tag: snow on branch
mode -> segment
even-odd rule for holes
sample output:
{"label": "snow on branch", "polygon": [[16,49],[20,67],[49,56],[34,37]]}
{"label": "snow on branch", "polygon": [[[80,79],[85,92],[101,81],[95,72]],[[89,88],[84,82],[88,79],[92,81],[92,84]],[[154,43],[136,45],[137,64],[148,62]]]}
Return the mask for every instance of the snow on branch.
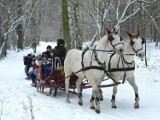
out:
{"label": "snow on branch", "polygon": [[27,9],[29,10],[26,10],[24,14],[18,19],[12,23],[12,24],[6,33],[4,33],[4,37],[5,37],[11,32],[20,24],[23,19],[24,21],[25,16],[29,11],[31,7],[31,6]]}
{"label": "snow on branch", "polygon": [[119,17],[119,11],[121,0],[119,0],[118,3],[118,5],[116,11],[116,18],[118,21]]}
{"label": "snow on branch", "polygon": [[153,4],[153,3],[158,1],[159,0],[155,0],[150,2],[143,0],[139,0],[147,4]]}
{"label": "snow on branch", "polygon": [[[134,15],[132,15],[128,16],[127,19],[123,19],[130,5],[134,4],[134,3],[138,1],[136,0],[132,0],[134,1],[128,0],[126,7],[125,7],[123,12],[120,18],[121,19],[118,19],[118,22],[116,26],[114,27],[118,28],[119,24],[123,22],[122,21],[124,22],[126,20],[132,16]],[[132,13],[135,14],[139,11]],[[118,8],[117,13],[119,10]],[[118,16],[116,17],[118,18]],[[120,2],[120,1],[119,0],[119,2]]]}
{"label": "snow on branch", "polygon": [[120,21],[119,24],[124,22],[128,19],[133,16],[140,11],[140,8],[139,8],[135,11],[133,11],[135,12],[131,14],[125,18]]}
{"label": "snow on branch", "polygon": [[[30,3],[30,0],[26,1],[28,2],[21,8],[25,8],[25,5],[28,9],[24,12],[24,14],[17,19],[18,18],[13,18],[15,19],[11,18],[11,14],[12,13],[9,13],[10,11],[11,12],[11,10],[11,8],[10,9],[10,10],[8,8],[8,15],[8,19],[5,20],[5,22],[8,22],[8,30],[4,33],[3,34],[4,40],[0,48],[0,56],[2,53],[2,51],[5,44],[5,40],[8,34],[14,30],[15,30],[18,25],[24,20],[26,15],[28,14],[31,9],[31,7],[32,5],[28,3]],[[19,9],[19,8],[17,10],[13,11],[12,16],[14,13],[15,12]],[[12,7],[11,6],[13,5],[9,6]],[[29,6],[27,5],[31,5]]]}

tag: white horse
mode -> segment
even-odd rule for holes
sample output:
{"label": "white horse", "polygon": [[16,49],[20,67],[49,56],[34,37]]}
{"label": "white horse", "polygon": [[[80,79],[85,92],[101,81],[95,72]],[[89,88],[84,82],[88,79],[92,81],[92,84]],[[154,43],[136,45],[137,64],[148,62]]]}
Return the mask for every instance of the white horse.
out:
{"label": "white horse", "polygon": [[[99,61],[99,62],[103,63],[108,62],[109,57],[107,52],[96,51],[97,50],[113,50],[113,49],[120,52],[123,52],[123,46],[121,41],[120,40],[120,36],[114,30],[112,31],[107,30],[106,35],[98,41],[96,48],[95,47],[95,53],[93,53],[93,50],[90,50],[86,51],[83,57],[84,68],[90,66],[90,63],[95,66],[100,66],[95,59],[95,56],[92,54],[96,54]],[[82,96],[81,92],[80,85],[83,79],[87,79],[91,85],[93,89],[93,93],[95,102],[95,109],[97,113],[100,113],[99,100],[98,96],[99,90],[98,86],[102,78],[103,76],[104,78],[104,72],[100,70],[94,69],[89,69],[91,70],[83,71],[82,71],[76,74],[78,77],[78,79],[76,83],[77,90],[79,98],[78,102],[80,106],[81,104],[82,106]],[[82,69],[82,63],[81,65],[82,59],[82,55],[83,51],[75,49],[71,49],[73,50],[68,51],[64,63],[64,69],[66,80],[65,79],[66,95],[66,100],[69,104],[70,103],[68,91],[69,87],[69,78],[66,77]]]}
{"label": "white horse", "polygon": [[[125,68],[124,71],[118,72],[119,71],[114,72],[110,72],[110,75],[118,82],[120,80],[124,80],[126,79],[133,88],[135,93],[135,101],[134,106],[135,108],[139,108],[139,103],[138,88],[135,82],[134,71],[134,70],[130,68],[134,68],[134,58],[135,54],[139,57],[137,58],[143,59],[144,55],[143,47],[144,39],[141,39],[139,36],[139,29],[137,33],[127,33],[129,37],[129,40],[125,44],[124,53],[122,55],[116,54],[110,56],[110,59],[108,63],[108,69],[113,70],[113,68]],[[117,91],[117,86],[113,86],[113,93],[111,103],[112,101],[112,108],[116,108],[115,99],[115,98]]]}

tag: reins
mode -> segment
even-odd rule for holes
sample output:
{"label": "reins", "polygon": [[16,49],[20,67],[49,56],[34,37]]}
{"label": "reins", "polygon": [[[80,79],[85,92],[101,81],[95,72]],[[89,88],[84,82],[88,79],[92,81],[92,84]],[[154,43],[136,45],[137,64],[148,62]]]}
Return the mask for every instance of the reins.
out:
{"label": "reins", "polygon": [[[119,72],[124,71],[124,75],[122,83],[124,83],[126,75],[126,71],[130,71],[135,70],[135,66],[134,61],[130,62],[127,62],[124,57],[124,55],[136,55],[134,54],[121,54],[118,61],[117,68],[111,68],[111,61],[112,57],[118,52],[116,52],[112,50],[106,50],[96,49],[96,45],[95,47],[90,49],[91,48],[87,47],[83,50],[82,54],[81,58],[82,57],[81,63],[82,67],[81,69],[64,78],[59,80],[58,82],[62,81],[63,80],[72,76],[72,75],[76,75],[77,73],[82,72],[84,73],[84,77],[86,78],[85,73],[85,71],[93,69],[101,70],[104,71],[105,74],[117,84],[121,83],[119,82],[117,82],[112,76],[111,72]],[[106,70],[106,64],[105,62],[103,63],[98,59],[97,52],[109,52],[107,53],[112,55],[111,56],[109,60],[109,68],[110,69]],[[90,66],[85,67],[84,64],[84,56],[87,51],[88,51],[91,50],[92,52],[90,64]],[[112,44],[112,40],[111,36],[109,36],[110,40],[109,38],[110,43],[114,49],[116,47],[114,46],[121,44],[119,43],[118,43],[114,45]],[[94,55],[95,60],[99,66],[96,66],[92,65],[92,61]],[[123,68],[119,68],[119,66],[120,60],[121,60]],[[132,48],[136,53],[141,50],[142,49],[140,49],[136,51],[133,46],[132,44]],[[127,67],[126,68],[124,64],[128,64],[129,66]],[[130,67],[133,65],[134,65],[134,67]]]}
{"label": "reins", "polygon": [[[105,72],[105,74],[117,84],[120,84],[120,82],[118,82],[115,80],[113,78],[109,73],[110,72],[119,72],[117,71],[121,72],[119,71],[124,71],[124,68],[120,68],[116,69],[118,68],[111,68],[113,69],[110,68],[107,72],[106,67],[107,66],[104,67],[102,63],[101,65],[103,66],[92,66],[92,65],[85,67],[84,66],[83,60],[85,52],[88,50],[95,50],[91,53],[94,54],[96,53],[93,53],[97,51],[100,52],[98,51],[103,52],[111,52],[108,54],[112,54],[112,57],[115,53],[116,55],[116,52],[104,50],[94,49],[92,49],[87,48],[83,50],[82,55],[82,59],[81,63],[82,65],[82,69],[79,70],[66,77],[63,78],[57,81],[57,83],[62,81],[66,79],[67,78],[71,77],[72,75],[76,75],[77,73],[82,72],[89,70],[94,69],[100,70]],[[131,67],[133,68],[127,68],[127,71],[135,70],[135,68]],[[122,54],[125,55],[136,55],[134,54]],[[126,60],[125,63],[127,63]],[[97,57],[95,58],[98,59]],[[124,57],[123,59],[125,60]],[[94,55],[96,56],[98,55]]]}
{"label": "reins", "polygon": [[[106,72],[108,72],[106,69],[100,66],[88,66],[86,67],[85,67],[81,69],[76,72],[75,72],[68,76],[57,81],[57,83],[62,81],[66,79],[67,78],[72,77],[70,76],[75,75],[80,72],[89,70],[94,69],[98,70],[102,70]],[[119,84],[120,83],[115,81],[115,83]]]}

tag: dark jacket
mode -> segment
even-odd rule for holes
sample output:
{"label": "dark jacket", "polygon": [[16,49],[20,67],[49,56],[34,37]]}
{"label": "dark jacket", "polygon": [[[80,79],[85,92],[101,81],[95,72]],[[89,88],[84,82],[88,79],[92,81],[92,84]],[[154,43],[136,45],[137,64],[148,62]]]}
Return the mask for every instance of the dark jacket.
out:
{"label": "dark jacket", "polygon": [[64,60],[66,56],[66,52],[67,52],[65,47],[63,46],[56,46],[55,49],[55,55],[53,56],[58,57],[59,57],[61,62],[61,65],[64,66]]}
{"label": "dark jacket", "polygon": [[56,46],[55,49],[55,55],[56,57],[65,58],[66,54],[66,48],[63,46]]}
{"label": "dark jacket", "polygon": [[32,58],[27,57],[29,56],[24,56],[23,61],[24,61],[24,65],[28,66],[26,67],[31,67],[32,65]]}
{"label": "dark jacket", "polygon": [[52,58],[50,52],[46,51],[42,53],[42,58],[45,57],[48,59],[48,58]]}

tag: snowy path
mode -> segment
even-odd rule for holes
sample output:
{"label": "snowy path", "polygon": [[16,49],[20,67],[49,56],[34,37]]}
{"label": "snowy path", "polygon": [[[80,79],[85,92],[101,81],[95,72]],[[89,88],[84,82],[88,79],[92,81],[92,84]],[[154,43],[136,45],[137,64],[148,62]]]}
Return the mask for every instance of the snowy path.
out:
{"label": "snowy path", "polygon": [[[101,113],[97,114],[89,108],[89,101],[91,93],[91,89],[83,90],[83,99],[84,103],[82,107],[77,104],[77,96],[70,93],[71,103],[69,104],[65,102],[65,95],[64,91],[58,91],[57,97],[47,96],[36,91],[36,89],[30,85],[32,81],[25,80],[24,68],[22,59],[24,54],[25,55],[33,50],[27,50],[22,52],[16,53],[10,53],[6,59],[0,62],[0,98],[3,102],[3,113],[0,120],[32,120],[26,117],[27,113],[24,108],[24,104],[29,110],[29,101],[28,96],[32,99],[33,104],[33,108],[34,120],[95,120],[155,120],[160,119],[160,102],[159,104],[160,98],[160,50],[154,48],[151,43],[148,47],[148,68],[145,67],[144,62],[140,61],[141,60],[136,59],[136,80],[139,87],[140,105],[140,109],[134,109],[133,105],[134,103],[134,93],[130,85],[127,82],[123,85],[119,85],[117,97],[116,102],[117,100],[117,109],[112,109],[110,100],[112,93],[112,88],[103,88],[104,99],[101,103]],[[43,51],[48,44],[49,43],[43,43],[38,49]],[[2,106],[0,102],[0,111],[2,110]],[[30,116],[29,112],[27,116]]]}

